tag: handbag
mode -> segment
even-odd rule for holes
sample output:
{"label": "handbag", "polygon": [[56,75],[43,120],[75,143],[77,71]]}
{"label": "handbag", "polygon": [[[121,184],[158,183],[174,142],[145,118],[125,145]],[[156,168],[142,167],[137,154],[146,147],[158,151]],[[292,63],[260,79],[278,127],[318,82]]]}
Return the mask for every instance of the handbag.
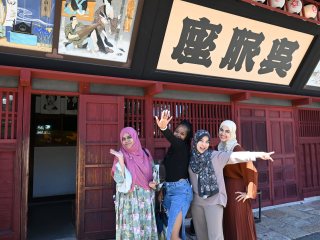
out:
{"label": "handbag", "polygon": [[163,183],[165,180],[166,175],[164,163],[163,164],[164,160],[158,160],[160,159],[156,160],[155,161],[155,165],[158,165],[158,175],[159,183]]}
{"label": "handbag", "polygon": [[168,225],[168,218],[166,209],[163,206],[162,202],[161,202],[158,207],[155,214],[156,216],[156,220],[157,230],[159,235],[166,235],[166,229]]}
{"label": "handbag", "polygon": [[168,225],[168,218],[167,211],[163,206],[161,202],[160,207],[160,216],[163,223],[166,228]]}

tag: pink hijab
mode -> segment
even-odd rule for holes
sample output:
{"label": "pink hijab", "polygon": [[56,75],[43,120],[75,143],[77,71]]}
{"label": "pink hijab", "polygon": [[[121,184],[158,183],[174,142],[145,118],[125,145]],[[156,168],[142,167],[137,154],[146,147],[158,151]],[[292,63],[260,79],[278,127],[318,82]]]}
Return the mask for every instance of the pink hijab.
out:
{"label": "pink hijab", "polygon": [[[132,175],[132,179],[131,192],[136,184],[137,185],[145,189],[150,189],[149,182],[152,181],[152,159],[151,155],[147,156],[144,150],[143,150],[139,139],[136,130],[130,127],[126,127],[121,130],[120,135],[120,140],[122,144],[122,138],[126,133],[130,135],[133,140],[133,144],[131,148],[127,149],[122,145],[120,149],[124,156],[124,161],[127,168]],[[116,164],[119,160],[115,157],[112,169],[112,174],[114,174]]]}

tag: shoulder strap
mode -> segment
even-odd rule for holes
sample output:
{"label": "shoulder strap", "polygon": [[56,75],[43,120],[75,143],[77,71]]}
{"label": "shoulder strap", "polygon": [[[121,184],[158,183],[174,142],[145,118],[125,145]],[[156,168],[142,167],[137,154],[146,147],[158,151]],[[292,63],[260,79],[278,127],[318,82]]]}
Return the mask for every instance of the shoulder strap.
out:
{"label": "shoulder strap", "polygon": [[145,153],[147,156],[148,157],[149,157],[149,153],[147,152],[145,148],[142,148]]}

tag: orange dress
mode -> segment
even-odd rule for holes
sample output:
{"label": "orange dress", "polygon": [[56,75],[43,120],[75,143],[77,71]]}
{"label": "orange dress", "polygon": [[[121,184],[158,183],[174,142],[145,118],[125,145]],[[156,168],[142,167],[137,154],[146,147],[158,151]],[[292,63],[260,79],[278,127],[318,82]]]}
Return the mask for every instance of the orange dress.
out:
{"label": "orange dress", "polygon": [[[224,210],[223,222],[224,240],[257,240],[254,218],[251,204],[251,200],[249,199],[244,202],[243,201],[239,202],[234,199],[239,195],[234,192],[247,192],[254,199],[256,198],[257,190],[258,179],[258,175],[257,171],[252,162],[246,163],[241,163],[229,165],[225,166],[224,171],[225,183],[227,195],[227,204]],[[233,151],[245,151],[240,145],[236,145]]]}

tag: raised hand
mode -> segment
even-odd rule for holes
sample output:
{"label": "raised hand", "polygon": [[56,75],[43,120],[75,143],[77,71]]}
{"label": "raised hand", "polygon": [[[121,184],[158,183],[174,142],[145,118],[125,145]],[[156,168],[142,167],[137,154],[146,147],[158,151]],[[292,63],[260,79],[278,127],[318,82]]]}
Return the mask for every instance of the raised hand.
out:
{"label": "raised hand", "polygon": [[113,149],[110,149],[110,153],[117,157],[121,166],[124,166],[124,160],[123,153],[121,151],[117,151]]}
{"label": "raised hand", "polygon": [[168,110],[163,110],[161,113],[161,118],[159,121],[158,116],[155,116],[156,122],[159,128],[161,129],[165,129],[170,121],[171,121],[172,117],[171,115],[170,117],[170,111]]}

